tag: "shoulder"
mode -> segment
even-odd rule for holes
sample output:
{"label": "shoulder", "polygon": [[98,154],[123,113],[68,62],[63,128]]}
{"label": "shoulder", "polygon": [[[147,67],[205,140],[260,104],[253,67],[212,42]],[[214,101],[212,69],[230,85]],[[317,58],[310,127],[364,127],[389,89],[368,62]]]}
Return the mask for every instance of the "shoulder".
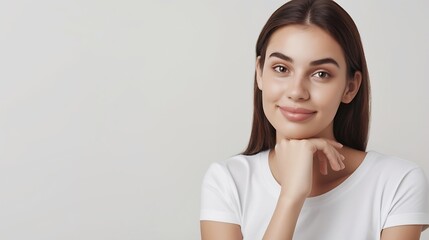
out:
{"label": "shoulder", "polygon": [[406,225],[425,225],[429,224],[429,187],[426,175],[422,168],[414,162],[397,157],[374,152],[370,152],[368,160],[369,164],[367,170],[372,172],[371,179],[375,180],[374,185],[379,190],[378,195],[383,202],[381,211],[384,217],[383,224],[383,228],[387,228],[395,226]]}
{"label": "shoulder", "polygon": [[375,172],[379,174],[383,174],[392,175],[396,177],[407,174],[410,172],[421,170],[421,168],[415,163],[411,161],[395,156],[383,154],[375,151],[368,151],[366,159],[366,165],[370,168]]}
{"label": "shoulder", "polygon": [[206,175],[213,174],[219,176],[229,175],[234,178],[241,178],[239,177],[251,174],[256,171],[261,170],[258,166],[267,154],[267,151],[263,151],[253,155],[242,155],[242,154],[234,156],[230,158],[212,163],[207,171]]}
{"label": "shoulder", "polygon": [[373,151],[369,151],[364,168],[367,176],[373,182],[383,187],[384,191],[389,191],[393,194],[412,192],[428,192],[428,182],[425,173],[421,167],[415,163],[411,161],[398,157],[384,154]]}
{"label": "shoulder", "polygon": [[361,165],[357,168],[352,176],[361,187],[361,191],[369,191],[374,194],[379,193],[382,198],[392,198],[399,193],[413,192],[417,191],[428,192],[428,185],[427,178],[423,169],[413,162],[396,156],[388,155],[373,151],[369,151]]}
{"label": "shoulder", "polygon": [[264,152],[261,152],[251,156],[241,155],[237,155],[225,160],[215,162],[211,164],[206,173],[202,183],[201,200],[201,220],[208,220],[240,224],[241,222],[243,195],[252,184],[251,178],[260,171],[261,162],[264,158]]}
{"label": "shoulder", "polygon": [[259,179],[264,176],[266,169],[264,162],[267,159],[268,151],[263,151],[253,155],[237,155],[230,158],[212,163],[206,173],[203,182],[203,188],[213,188],[224,189],[225,191],[242,192],[252,186],[252,179]]}

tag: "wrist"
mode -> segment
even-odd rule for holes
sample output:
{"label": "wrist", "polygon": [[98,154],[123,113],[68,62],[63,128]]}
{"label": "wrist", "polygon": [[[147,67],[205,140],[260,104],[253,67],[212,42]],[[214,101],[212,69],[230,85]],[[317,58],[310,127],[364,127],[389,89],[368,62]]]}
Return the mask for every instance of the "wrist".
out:
{"label": "wrist", "polygon": [[302,205],[304,202],[308,194],[307,194],[303,192],[302,193],[289,191],[282,189],[280,193],[279,200],[280,201],[286,203],[290,205]]}

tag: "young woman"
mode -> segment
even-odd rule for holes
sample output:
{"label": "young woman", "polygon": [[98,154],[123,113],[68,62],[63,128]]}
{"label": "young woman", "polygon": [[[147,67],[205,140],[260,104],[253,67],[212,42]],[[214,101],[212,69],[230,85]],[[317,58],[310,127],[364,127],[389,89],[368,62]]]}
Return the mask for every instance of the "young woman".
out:
{"label": "young woman", "polygon": [[256,45],[256,66],[254,96],[254,111],[252,131],[248,147],[243,153],[228,160],[212,164],[205,176],[202,189],[201,230],[203,240],[217,239],[222,240],[236,239],[359,240],[412,240],[419,239],[421,231],[429,224],[429,205],[427,180],[422,170],[411,162],[372,151],[366,153],[369,119],[369,80],[365,57],[358,31],[352,19],[341,7],[331,0],[292,0],[275,11],[262,30]]}

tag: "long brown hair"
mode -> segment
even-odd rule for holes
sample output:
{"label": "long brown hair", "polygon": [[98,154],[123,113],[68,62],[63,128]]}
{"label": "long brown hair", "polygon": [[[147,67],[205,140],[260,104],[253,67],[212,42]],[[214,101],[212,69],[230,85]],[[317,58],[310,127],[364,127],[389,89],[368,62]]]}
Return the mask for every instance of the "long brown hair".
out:
{"label": "long brown hair", "polygon": [[[367,145],[370,113],[370,93],[369,76],[365,57],[359,32],[354,22],[347,12],[332,0],[292,0],[282,6],[274,12],[265,25],[262,30],[257,41],[256,48],[256,57],[260,56],[260,67],[263,68],[267,48],[270,37],[276,30],[282,27],[293,24],[298,24],[307,25],[312,24],[317,26],[329,33],[338,43],[341,46],[344,53],[347,66],[347,77],[353,79],[355,73],[360,70],[362,77],[362,81],[357,94],[353,100],[348,104],[341,103],[334,119],[334,135],[337,141],[352,148],[364,151]],[[276,143],[276,131],[264,114],[262,104],[262,91],[258,88],[255,73],[254,86],[254,108],[252,129],[249,144],[243,154],[247,155],[251,155],[274,147]]]}

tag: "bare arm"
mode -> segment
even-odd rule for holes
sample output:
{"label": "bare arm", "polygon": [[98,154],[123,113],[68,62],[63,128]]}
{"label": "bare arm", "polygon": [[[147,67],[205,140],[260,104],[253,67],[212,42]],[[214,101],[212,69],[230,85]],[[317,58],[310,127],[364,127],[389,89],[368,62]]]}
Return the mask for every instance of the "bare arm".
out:
{"label": "bare arm", "polygon": [[326,166],[329,164],[333,170],[340,170],[345,166],[342,162],[344,159],[335,148],[340,148],[343,146],[335,142],[324,139],[309,139],[307,140],[283,140],[278,143],[275,148],[275,155],[277,166],[279,170],[279,181],[281,185],[281,192],[273,215],[266,231],[263,239],[270,240],[291,240],[293,237],[296,223],[305,200],[310,193],[312,188],[312,182],[314,155],[317,151],[323,157],[318,160],[325,162],[320,165],[324,167],[319,170],[326,175]]}
{"label": "bare arm", "polygon": [[405,226],[400,226],[388,228],[384,229],[381,234],[381,240],[405,240],[403,239],[410,240],[419,240],[421,235],[422,227],[421,225],[403,225]]}
{"label": "bare arm", "polygon": [[269,225],[266,231],[263,239],[271,240],[276,239],[292,239],[298,217],[305,199],[293,199],[289,197],[286,193],[282,193],[279,198],[276,208],[272,217]]}
{"label": "bare arm", "polygon": [[239,240],[243,239],[241,232],[240,226],[236,224],[227,223],[212,221],[200,221],[201,233],[202,240]]}

